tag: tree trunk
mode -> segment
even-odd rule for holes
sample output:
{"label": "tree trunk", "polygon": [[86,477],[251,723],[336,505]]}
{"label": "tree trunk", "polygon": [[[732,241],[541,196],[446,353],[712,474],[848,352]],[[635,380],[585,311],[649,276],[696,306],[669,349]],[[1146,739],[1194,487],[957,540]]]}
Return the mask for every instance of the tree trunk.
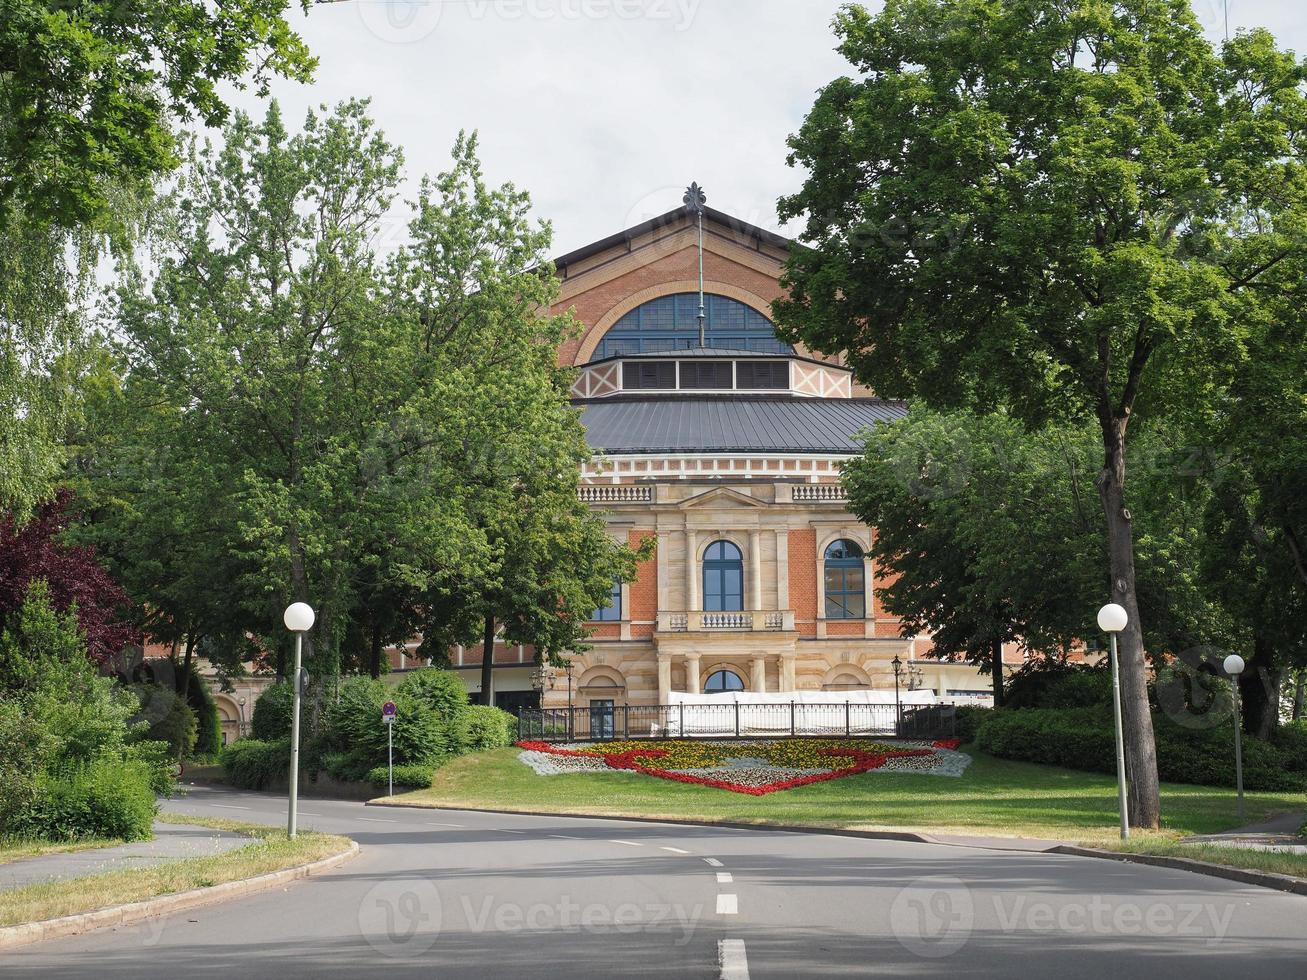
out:
{"label": "tree trunk", "polygon": [[1244,733],[1264,741],[1270,737],[1278,723],[1281,671],[1274,666],[1274,651],[1269,641],[1260,636],[1254,635],[1254,653],[1251,662],[1239,678],[1239,693]]}
{"label": "tree trunk", "polygon": [[1000,638],[992,640],[991,661],[992,685],[994,708],[1002,707],[1004,685],[1002,652],[1003,642]]}
{"label": "tree trunk", "polygon": [[370,641],[369,666],[370,676],[374,679],[379,679],[382,647],[382,628],[379,620],[373,623]]}
{"label": "tree trunk", "polygon": [[1126,457],[1125,452],[1126,418],[1118,418],[1103,426],[1105,461],[1097,483],[1106,520],[1112,599],[1126,610],[1129,622],[1118,637],[1124,749],[1129,790],[1128,805],[1130,826],[1157,830],[1160,823],[1160,804],[1155,741],[1147,694],[1147,675],[1137,597],[1131,516],[1125,498]]}
{"label": "tree trunk", "polygon": [[187,633],[183,664],[181,672],[180,682],[177,686],[177,691],[184,702],[188,697],[193,655],[197,640],[197,633],[193,630]]}
{"label": "tree trunk", "polygon": [[495,632],[495,620],[493,615],[486,615],[483,639],[483,656],[481,668],[481,684],[480,703],[490,705],[492,700],[492,670]]}
{"label": "tree trunk", "polygon": [[1304,704],[1304,696],[1307,691],[1307,670],[1299,670],[1296,677],[1295,688],[1292,710],[1292,720],[1297,721],[1302,717]]}

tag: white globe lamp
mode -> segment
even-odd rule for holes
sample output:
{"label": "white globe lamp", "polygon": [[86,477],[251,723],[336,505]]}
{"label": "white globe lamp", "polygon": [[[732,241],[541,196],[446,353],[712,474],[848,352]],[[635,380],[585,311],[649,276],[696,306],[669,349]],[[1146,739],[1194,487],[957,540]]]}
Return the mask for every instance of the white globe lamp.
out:
{"label": "white globe lamp", "polygon": [[1236,654],[1231,654],[1224,659],[1223,664],[1224,671],[1231,676],[1238,676],[1245,670],[1245,663],[1243,658]]}
{"label": "white globe lamp", "polygon": [[283,619],[286,627],[290,632],[301,633],[306,632],[311,629],[315,620],[314,610],[305,602],[295,602],[288,606],[284,612]]}
{"label": "white globe lamp", "polygon": [[1097,615],[1097,622],[1101,630],[1107,633],[1114,634],[1124,630],[1128,622],[1128,616],[1126,611],[1120,604],[1110,603],[1101,608]]}

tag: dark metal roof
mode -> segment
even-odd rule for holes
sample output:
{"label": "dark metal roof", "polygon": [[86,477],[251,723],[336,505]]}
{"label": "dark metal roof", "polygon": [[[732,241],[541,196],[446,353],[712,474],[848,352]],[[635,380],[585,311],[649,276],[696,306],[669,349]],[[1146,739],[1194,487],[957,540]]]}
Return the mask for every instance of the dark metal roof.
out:
{"label": "dark metal roof", "polygon": [[732,452],[861,453],[862,446],[855,436],[875,423],[894,421],[907,415],[906,405],[874,398],[841,399],[727,395],[678,397],[672,394],[649,397],[614,397],[574,402],[581,410],[588,443],[595,452],[610,454]]}

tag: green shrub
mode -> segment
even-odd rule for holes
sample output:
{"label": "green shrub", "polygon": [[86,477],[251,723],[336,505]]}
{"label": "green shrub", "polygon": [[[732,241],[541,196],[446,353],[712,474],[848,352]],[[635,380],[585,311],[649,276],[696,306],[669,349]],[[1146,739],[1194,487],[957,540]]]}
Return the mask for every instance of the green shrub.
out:
{"label": "green shrub", "polygon": [[[981,724],[975,744],[983,751],[999,757],[1106,773],[1115,773],[1115,741],[1110,709],[1106,708],[999,710]],[[1236,783],[1232,725],[1228,723],[1213,728],[1191,729],[1180,726],[1160,714],[1153,716],[1159,775],[1163,781],[1231,787]],[[1296,766],[1294,756],[1271,742],[1244,737],[1244,783],[1249,790],[1294,791],[1307,788],[1307,770]]]}
{"label": "green shrub", "polygon": [[992,708],[976,705],[960,705],[955,708],[955,735],[965,742],[970,742],[974,740],[980,726],[993,711]]}
{"label": "green shrub", "polygon": [[1006,684],[1003,701],[1003,708],[1080,708],[1111,703],[1111,678],[1108,669],[1082,664],[1065,663],[1057,660],[1041,659],[1030,661],[1013,674]]}
{"label": "green shrub", "polygon": [[294,694],[293,686],[288,683],[278,683],[267,688],[257,699],[253,710],[251,726],[251,735],[254,740],[272,742],[289,737],[291,732]]}
{"label": "green shrub", "polygon": [[221,718],[212,692],[207,682],[200,675],[197,667],[193,662],[190,669],[190,677],[187,687],[186,701],[196,716],[197,732],[194,748],[188,758],[215,755],[222,749],[221,726]]}
{"label": "green shrub", "polygon": [[[334,778],[361,782],[374,767],[387,763],[387,734],[393,736],[394,758],[397,765],[435,766],[450,754],[452,732],[440,723],[439,717],[426,701],[417,698],[406,688],[391,688],[382,682],[364,677],[354,677],[342,682],[335,701],[325,711],[323,735],[324,767]],[[396,703],[396,720],[390,733],[382,722],[382,707],[388,699]]]}
{"label": "green shrub", "polygon": [[140,709],[137,718],[144,721],[148,726],[140,736],[146,740],[167,743],[172,759],[179,760],[189,757],[195,747],[197,734],[196,716],[184,699],[170,687],[153,684],[137,684],[130,689],[139,697]]}
{"label": "green shrub", "polygon": [[468,705],[468,696],[462,680],[455,673],[435,668],[423,668],[409,674],[399,686],[398,690],[401,694],[409,696],[424,704],[434,712],[442,724],[447,726],[455,722],[461,709]]}
{"label": "green shrub", "polygon": [[[394,767],[393,780],[396,789],[424,789],[432,786],[433,770],[429,766],[397,765]],[[373,785],[383,789],[388,788],[389,782],[388,778],[389,772],[387,765],[374,768],[367,773],[367,781]]]}
{"label": "green shrub", "polygon": [[176,771],[176,758],[167,742],[145,740],[135,742],[127,746],[124,753],[124,758],[145,765],[149,773],[152,791],[158,796],[171,796],[177,789]]}
{"label": "green shrub", "polygon": [[515,716],[496,707],[481,705],[464,705],[455,719],[454,742],[457,751],[464,752],[479,751],[511,745],[516,737],[517,720]]}
{"label": "green shrub", "polygon": [[59,840],[73,840],[98,837],[128,841],[149,839],[157,805],[151,783],[152,777],[149,765],[139,760],[104,758],[60,774],[43,774],[38,778],[35,798],[15,816],[8,829],[17,836]]}
{"label": "green shrub", "polygon": [[241,739],[225,747],[220,758],[227,782],[235,787],[259,790],[268,788],[287,778],[290,764],[290,740],[286,739],[271,742],[253,739]]}

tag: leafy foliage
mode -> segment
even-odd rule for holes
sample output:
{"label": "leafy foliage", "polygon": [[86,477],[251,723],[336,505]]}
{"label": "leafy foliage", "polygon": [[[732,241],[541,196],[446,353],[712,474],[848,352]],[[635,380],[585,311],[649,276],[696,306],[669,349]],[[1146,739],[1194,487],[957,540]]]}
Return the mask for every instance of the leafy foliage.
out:
{"label": "leafy foliage", "polygon": [[145,762],[127,759],[99,758],[88,764],[58,773],[44,772],[37,778],[34,797],[11,818],[8,831],[16,836],[58,840],[75,840],[81,838],[100,838],[133,841],[150,839],[153,820],[157,810],[151,770]]}
{"label": "leafy foliage", "polygon": [[[123,617],[128,601],[122,589],[97,562],[94,548],[64,544],[59,537],[69,523],[65,511],[70,495],[62,492],[56,500],[44,505],[33,519],[18,527],[12,514],[0,516],[0,629],[25,606],[33,582],[43,582],[45,599],[60,611],[74,610],[85,650],[97,664],[106,661],[134,638],[134,631]],[[32,643],[41,660],[31,662],[33,668],[51,656],[42,652],[42,643]],[[4,687],[13,681],[3,680]]]}
{"label": "leafy foliage", "polygon": [[504,747],[512,744],[516,737],[517,721],[515,716],[496,707],[484,705],[468,705],[461,708],[454,722],[453,741],[459,752],[472,752]]}
{"label": "leafy foliage", "polygon": [[[421,789],[430,788],[433,780],[433,769],[428,766],[398,765],[393,768],[393,783],[396,789]],[[378,788],[386,788],[390,785],[391,771],[388,766],[381,766],[373,769],[367,774],[366,781]]]}
{"label": "leafy foliage", "polygon": [[291,732],[294,694],[294,687],[289,683],[280,683],[269,686],[261,693],[254,705],[251,726],[251,733],[254,740],[269,742],[289,737]]}
{"label": "leafy foliage", "polygon": [[144,735],[145,739],[166,743],[171,759],[182,760],[189,758],[194,752],[197,740],[197,716],[185,700],[171,688],[155,685],[135,685],[132,689],[141,701],[140,713],[148,720],[149,726]]}
{"label": "leafy foliage", "polygon": [[229,783],[239,788],[261,790],[278,785],[287,779],[290,765],[290,743],[288,738],[275,741],[264,741],[256,739],[242,739],[225,746],[221,753],[220,760],[226,778]]}

